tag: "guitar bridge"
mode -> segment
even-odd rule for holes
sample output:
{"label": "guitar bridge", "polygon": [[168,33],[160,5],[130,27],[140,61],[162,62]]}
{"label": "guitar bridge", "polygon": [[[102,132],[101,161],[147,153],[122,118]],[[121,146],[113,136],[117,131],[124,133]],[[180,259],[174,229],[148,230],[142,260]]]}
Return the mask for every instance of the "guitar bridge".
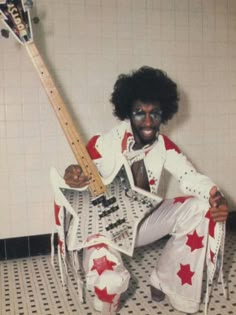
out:
{"label": "guitar bridge", "polygon": [[115,242],[117,242],[122,239],[130,237],[129,236],[129,229],[127,225],[125,227],[114,233],[112,233],[112,240]]}
{"label": "guitar bridge", "polygon": [[124,217],[123,219],[119,219],[115,222],[114,223],[110,223],[106,228],[106,231],[109,231],[115,228],[116,228],[122,224],[123,224],[127,221],[126,220]]}

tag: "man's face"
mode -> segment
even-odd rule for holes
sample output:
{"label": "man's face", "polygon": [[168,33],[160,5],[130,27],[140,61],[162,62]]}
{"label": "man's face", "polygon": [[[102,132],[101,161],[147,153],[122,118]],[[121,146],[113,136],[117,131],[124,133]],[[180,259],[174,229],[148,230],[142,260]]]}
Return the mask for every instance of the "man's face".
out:
{"label": "man's face", "polygon": [[152,144],[156,139],[156,135],[159,129],[161,122],[161,114],[160,105],[158,104],[144,103],[138,100],[133,103],[130,119],[133,132],[135,141],[137,146],[141,147],[145,145]]}

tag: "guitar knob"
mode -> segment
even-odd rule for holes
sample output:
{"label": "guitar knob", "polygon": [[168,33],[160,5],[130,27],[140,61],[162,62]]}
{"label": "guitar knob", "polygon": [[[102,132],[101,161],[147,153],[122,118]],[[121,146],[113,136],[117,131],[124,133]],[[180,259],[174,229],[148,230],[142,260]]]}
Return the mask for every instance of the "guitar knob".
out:
{"label": "guitar knob", "polygon": [[32,20],[34,24],[38,24],[40,21],[41,20],[37,17],[34,17]]}
{"label": "guitar knob", "polygon": [[6,29],[2,29],[1,31],[1,35],[5,38],[9,38],[9,31]]}
{"label": "guitar knob", "polygon": [[26,0],[24,3],[25,7],[29,9],[32,9],[33,5],[33,1],[31,0]]}

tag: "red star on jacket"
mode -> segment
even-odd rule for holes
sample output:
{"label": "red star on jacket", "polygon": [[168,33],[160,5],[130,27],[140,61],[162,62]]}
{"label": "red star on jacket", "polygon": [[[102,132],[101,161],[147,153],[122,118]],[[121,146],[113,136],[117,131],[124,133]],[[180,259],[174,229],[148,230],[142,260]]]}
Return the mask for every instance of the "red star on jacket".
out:
{"label": "red star on jacket", "polygon": [[113,267],[114,265],[115,267],[116,263],[107,259],[107,256],[103,255],[105,256],[103,256],[99,258],[93,259],[93,263],[94,263],[91,269],[92,270],[96,270],[100,276],[105,270],[114,270]]}
{"label": "red star on jacket", "polygon": [[181,152],[177,145],[170,140],[166,135],[162,135],[164,140],[166,150],[174,150],[178,153],[182,153]]}
{"label": "red star on jacket", "polygon": [[215,230],[216,222],[215,222],[212,220],[210,210],[206,213],[205,217],[209,219],[209,234],[213,239],[215,235]]}
{"label": "red star on jacket", "polygon": [[95,294],[97,295],[98,299],[104,302],[106,302],[110,304],[112,304],[114,298],[116,294],[108,294],[107,289],[105,286],[102,290],[97,287],[95,287]]}
{"label": "red star on jacket", "polygon": [[174,201],[173,204],[177,203],[180,202],[178,203],[183,203],[188,199],[192,198],[192,196],[180,196],[175,198],[174,197]]}
{"label": "red star on jacket", "polygon": [[149,182],[149,185],[155,185],[156,181],[155,179],[151,179]]}
{"label": "red star on jacket", "polygon": [[122,154],[126,149],[127,151],[127,146],[128,138],[132,136],[132,135],[131,133],[126,131],[122,140],[121,146],[121,150]]}
{"label": "red star on jacket", "polygon": [[192,285],[192,278],[194,274],[195,273],[190,270],[190,265],[188,264],[184,265],[180,264],[180,269],[177,274],[180,278],[181,279],[181,283],[182,285],[187,284]]}
{"label": "red star on jacket", "polygon": [[101,136],[98,135],[96,135],[90,139],[86,147],[88,152],[89,152],[90,157],[94,160],[97,159],[101,158],[101,154],[98,151],[96,147],[96,143],[99,137]]}
{"label": "red star on jacket", "polygon": [[56,225],[60,225],[59,226],[61,225],[59,217],[60,206],[58,205],[54,202],[54,213]]}
{"label": "red star on jacket", "polygon": [[191,252],[197,249],[203,248],[203,246],[204,246],[202,241],[204,237],[203,236],[201,237],[197,234],[196,230],[192,233],[194,234],[187,234],[188,241],[187,239],[186,245],[187,245],[191,248]]}

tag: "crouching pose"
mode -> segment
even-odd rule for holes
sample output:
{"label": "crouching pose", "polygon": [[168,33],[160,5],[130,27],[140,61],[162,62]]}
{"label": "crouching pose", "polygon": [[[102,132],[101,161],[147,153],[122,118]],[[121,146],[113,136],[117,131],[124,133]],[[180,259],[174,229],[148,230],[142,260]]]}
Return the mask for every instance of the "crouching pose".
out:
{"label": "crouching pose", "polygon": [[[217,267],[222,265],[224,234],[224,223],[227,217],[228,209],[227,203],[219,189],[209,178],[199,173],[175,144],[166,136],[159,132],[160,126],[172,118],[178,109],[178,100],[177,86],[165,73],[160,70],[148,67],[143,67],[127,75],[120,75],[114,86],[111,98],[115,115],[121,122],[107,133],[102,135],[96,135],[88,142],[87,149],[103,179],[107,178],[122,166],[122,161],[124,157],[130,168],[135,186],[156,195],[161,179],[162,170],[165,169],[174,176],[184,195],[171,199],[162,200],[156,208],[143,218],[138,227],[135,242],[136,247],[152,243],[166,235],[170,237],[154,270],[150,271],[150,280],[151,296],[154,301],[159,302],[167,298],[170,304],[177,310],[188,313],[198,312],[201,301],[203,273],[207,267],[207,284],[211,283]],[[127,289],[130,275],[124,266],[119,252],[104,241],[104,236],[97,232],[89,236],[89,240],[96,238],[96,245],[85,247],[83,257],[83,265],[87,279],[87,286],[95,292],[94,307],[97,311],[109,314],[115,313],[119,303],[120,294]],[[79,165],[70,165],[65,172],[64,178],[66,185],[75,188],[82,189],[90,184],[90,178],[84,175]]]}

